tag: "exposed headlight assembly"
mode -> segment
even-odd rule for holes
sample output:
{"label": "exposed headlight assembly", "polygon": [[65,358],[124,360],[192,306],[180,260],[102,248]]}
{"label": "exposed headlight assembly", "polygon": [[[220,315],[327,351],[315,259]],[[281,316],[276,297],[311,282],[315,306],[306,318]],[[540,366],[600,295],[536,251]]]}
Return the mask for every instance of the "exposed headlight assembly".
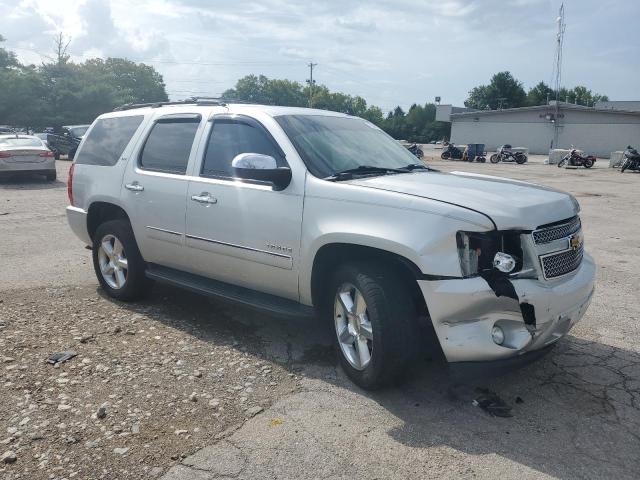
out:
{"label": "exposed headlight assembly", "polygon": [[465,232],[459,231],[457,235],[457,243],[462,273],[464,277],[469,277],[492,271],[496,271],[506,274],[514,273],[522,269],[522,262],[523,254],[520,239],[520,232],[514,231],[482,232]]}

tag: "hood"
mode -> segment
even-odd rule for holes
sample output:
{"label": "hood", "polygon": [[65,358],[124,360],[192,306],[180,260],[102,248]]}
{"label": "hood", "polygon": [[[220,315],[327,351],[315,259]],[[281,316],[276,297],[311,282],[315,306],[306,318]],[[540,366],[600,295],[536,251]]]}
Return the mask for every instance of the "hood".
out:
{"label": "hood", "polygon": [[445,202],[483,213],[492,219],[498,229],[511,229],[534,230],[539,226],[576,216],[579,210],[578,203],[570,194],[540,185],[499,177],[461,172],[444,173],[433,171],[419,171],[413,173],[362,178],[349,181],[348,183],[364,187],[389,191]]}

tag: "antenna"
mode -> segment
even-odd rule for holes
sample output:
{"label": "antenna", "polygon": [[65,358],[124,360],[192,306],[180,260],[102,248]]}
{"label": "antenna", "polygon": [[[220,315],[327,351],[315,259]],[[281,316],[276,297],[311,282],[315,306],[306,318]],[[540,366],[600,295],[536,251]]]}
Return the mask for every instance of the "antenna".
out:
{"label": "antenna", "polygon": [[558,27],[556,39],[556,48],[553,72],[555,95],[556,102],[558,101],[562,78],[562,61],[563,53],[564,35],[566,26],[565,21],[565,15],[564,4],[561,4],[556,22]]}

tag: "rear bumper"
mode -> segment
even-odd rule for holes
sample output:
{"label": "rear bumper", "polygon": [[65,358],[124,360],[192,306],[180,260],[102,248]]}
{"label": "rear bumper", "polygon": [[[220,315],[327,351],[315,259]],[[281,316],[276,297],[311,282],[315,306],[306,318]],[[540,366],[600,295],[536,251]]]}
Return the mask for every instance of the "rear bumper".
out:
{"label": "rear bumper", "polygon": [[55,159],[47,159],[41,162],[4,162],[0,161],[0,175],[25,172],[32,173],[37,173],[44,174],[56,172]]}
{"label": "rear bumper", "polygon": [[[563,337],[584,315],[594,292],[595,262],[586,252],[581,266],[572,274],[554,281],[541,281],[533,279],[520,279],[511,281],[519,300],[503,296],[498,297],[485,280],[480,277],[461,279],[429,281],[423,280],[418,282],[426,301],[434,328],[445,356],[448,362],[488,362],[513,358],[547,347]],[[498,326],[503,330],[505,339],[501,346],[494,342],[491,333],[493,326]],[[533,316],[525,323],[522,304],[533,306]]]}
{"label": "rear bumper", "polygon": [[71,206],[66,207],[67,220],[71,229],[75,235],[87,245],[91,245],[92,242],[87,229],[87,212],[80,208]]}

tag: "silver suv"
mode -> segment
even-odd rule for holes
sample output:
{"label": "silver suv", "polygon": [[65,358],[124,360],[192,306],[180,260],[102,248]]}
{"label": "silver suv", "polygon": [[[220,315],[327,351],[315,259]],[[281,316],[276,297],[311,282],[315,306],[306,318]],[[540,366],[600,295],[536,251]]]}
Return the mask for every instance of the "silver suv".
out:
{"label": "silver suv", "polygon": [[312,315],[335,326],[335,342],[345,371],[360,386],[371,389],[397,379],[419,352],[432,343],[452,366],[499,367],[534,359],[565,334],[583,316],[594,291],[595,262],[584,252],[578,203],[571,195],[536,185],[501,178],[456,172],[448,175],[427,167],[381,130],[365,120],[333,112],[305,109],[195,101],[141,106],[101,115],[91,126],[80,145],[69,178],[68,221],[76,235],[92,247],[95,272],[102,287],[111,296],[124,301],[139,298],[154,280],[283,315]]}

